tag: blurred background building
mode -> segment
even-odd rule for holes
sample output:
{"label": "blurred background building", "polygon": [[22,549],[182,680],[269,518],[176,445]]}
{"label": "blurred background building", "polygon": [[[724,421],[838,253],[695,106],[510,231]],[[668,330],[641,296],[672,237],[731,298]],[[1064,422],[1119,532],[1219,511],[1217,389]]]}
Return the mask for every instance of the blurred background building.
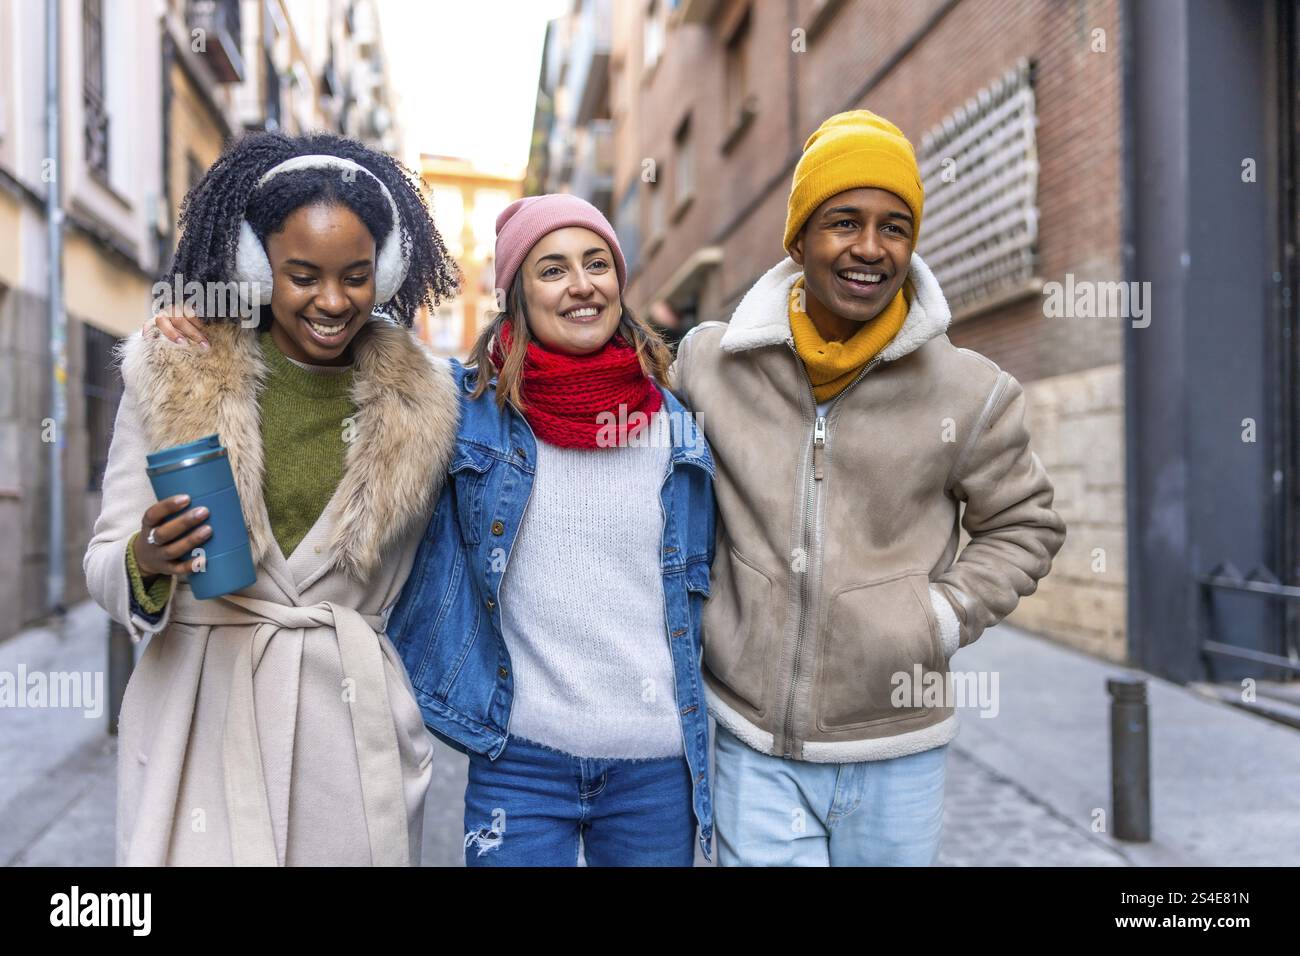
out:
{"label": "blurred background building", "polygon": [[611,218],[614,181],[614,124],[610,110],[610,90],[613,8],[612,0],[587,0],[575,4],[571,15],[550,22],[546,34],[539,80],[533,144],[526,181],[526,193],[569,192],[582,196]]}
{"label": "blurred background building", "polygon": [[[778,260],[790,179],[806,138],[828,115],[866,107],[898,124],[916,146],[928,197],[919,252],[934,269],[952,305],[951,341],[987,355],[1025,384],[1033,444],[1050,473],[1070,532],[1052,573],[1012,616],[1012,623],[1112,661],[1127,661],[1180,681],[1286,678],[1299,672],[1300,488],[1296,335],[1297,1],[893,0],[579,0],[550,26],[538,91],[527,189],[576,192],[610,212],[629,262],[628,302],[676,336],[703,320],[725,320],[753,281]],[[1051,283],[1112,297],[1127,313],[1048,315]]]}
{"label": "blurred background building", "polygon": [[[402,150],[375,0],[57,0],[58,36],[47,37],[46,3],[0,0],[0,541],[0,639],[51,611],[51,442],[59,445],[62,465],[63,579],[59,604],[70,605],[86,597],[80,563],[99,504],[98,492],[121,388],[111,353],[118,339],[138,329],[149,314],[152,285],[171,257],[180,202],[232,137],[249,130],[335,130],[399,156]],[[52,427],[57,395],[52,367],[48,189],[62,226],[62,311],[66,318],[66,373],[62,378],[65,419],[62,430]],[[47,40],[57,53],[58,156],[49,153],[46,124]]]}
{"label": "blurred background building", "polygon": [[[441,353],[463,355],[494,309],[491,255],[496,214],[519,194],[572,191],[606,211],[618,231],[629,268],[627,302],[675,339],[702,320],[725,320],[754,280],[778,260],[790,178],[806,137],[831,113],[866,107],[896,122],[916,146],[928,197],[919,251],[936,271],[953,307],[952,341],[986,354],[1024,383],[1035,448],[1053,477],[1069,535],[1052,573],[1013,615],[1012,623],[1111,661],[1126,661],[1176,680],[1231,684],[1246,676],[1278,681],[1300,672],[1300,408],[1296,178],[1300,0],[786,0],[575,0],[545,29],[526,170],[463,156],[459,146],[411,154],[465,281],[461,296],[420,319],[419,334]],[[94,515],[120,387],[111,350],[148,315],[151,285],[170,257],[180,202],[229,139],[249,130],[338,130],[400,157],[408,150],[377,0],[0,0],[0,540],[0,638],[85,595],[79,565]],[[434,125],[448,105],[416,46],[405,123]],[[57,155],[51,154],[46,123],[47,49],[57,52]],[[466,11],[411,5],[399,22],[441,27]],[[50,571],[55,515],[62,524],[62,585]],[[61,508],[53,508],[50,444],[59,446]],[[51,273],[51,225],[62,230],[62,273]],[[484,45],[483,70],[505,69],[471,30],[462,42]],[[1064,288],[1071,308],[1057,316],[1046,303]],[[487,138],[504,143],[510,131],[493,115]],[[58,10],[58,31],[47,46],[46,8]],[[405,51],[410,33],[389,32]]]}
{"label": "blurred background building", "polygon": [[[752,283],[784,254],[780,245],[792,172],[807,137],[828,115],[865,107],[894,121],[913,140],[926,183],[927,205],[918,251],[933,267],[955,312],[950,338],[991,358],[1026,384],[1035,446],[1056,483],[1058,505],[1070,528],[1065,547],[1038,594],[1022,603],[1013,622],[1116,660],[1126,655],[1124,460],[1121,323],[1107,320],[1054,320],[1043,317],[1043,282],[1070,272],[1093,280],[1121,275],[1121,170],[1119,101],[1124,62],[1119,3],[919,2],[912,3],[816,2],[656,2],[615,4],[609,89],[617,153],[614,200],[618,224],[635,247],[628,293],[632,305],[684,330],[703,320],[726,318]],[[1093,571],[1095,549],[1104,552],[1104,571]],[[1092,49],[1093,29],[1106,36],[1102,50]]]}
{"label": "blurred background building", "polygon": [[463,356],[469,351],[480,329],[490,322],[497,305],[494,290],[495,221],[499,213],[522,194],[522,175],[517,171],[488,169],[463,158],[429,155],[421,155],[420,171],[438,229],[461,270],[462,284],[459,294],[433,311],[423,310],[415,325],[420,336],[440,354]]}
{"label": "blurred background building", "polygon": [[[865,107],[894,120],[915,144],[928,195],[919,252],[936,271],[953,309],[952,342],[985,353],[1024,383],[1033,445],[1052,476],[1069,535],[1051,573],[1010,619],[1045,642],[1008,628],[969,651],[968,674],[1004,675],[1001,720],[967,719],[951,762],[951,863],[1286,863],[1297,768],[1287,730],[1233,710],[1241,707],[1300,728],[1300,329],[1300,196],[1300,0],[382,0],[0,0],[0,543],[0,672],[22,667],[108,673],[111,723],[133,652],[122,634],[103,642],[106,615],[87,601],[80,564],[94,518],[121,387],[112,350],[149,315],[152,285],[171,258],[180,203],[229,140],[249,130],[341,131],[402,159],[419,178],[465,282],[458,298],[418,318],[417,333],[439,353],[464,355],[494,309],[494,218],[516,196],[572,191],[605,210],[618,231],[630,273],[626,301],[674,340],[702,321],[727,320],[746,289],[778,260],[790,180],[806,137],[830,114]],[[50,707],[0,720],[0,862],[109,864],[113,857],[114,752],[77,709]],[[1105,684],[1134,667],[1191,687],[1150,680],[1152,780],[1106,775]],[[463,760],[444,751],[427,806],[425,862],[459,862]],[[1117,783],[1163,796],[1151,853],[1097,831],[1097,812]]]}

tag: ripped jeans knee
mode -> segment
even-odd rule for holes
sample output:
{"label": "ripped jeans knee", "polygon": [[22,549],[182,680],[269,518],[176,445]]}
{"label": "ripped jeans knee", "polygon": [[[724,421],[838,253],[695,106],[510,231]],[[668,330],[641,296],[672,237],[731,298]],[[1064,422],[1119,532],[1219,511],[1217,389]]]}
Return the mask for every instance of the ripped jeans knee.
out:
{"label": "ripped jeans knee", "polygon": [[477,846],[477,856],[481,856],[490,851],[500,847],[503,837],[503,831],[495,826],[489,828],[485,827],[470,831],[466,834],[464,845],[466,852],[472,846]]}

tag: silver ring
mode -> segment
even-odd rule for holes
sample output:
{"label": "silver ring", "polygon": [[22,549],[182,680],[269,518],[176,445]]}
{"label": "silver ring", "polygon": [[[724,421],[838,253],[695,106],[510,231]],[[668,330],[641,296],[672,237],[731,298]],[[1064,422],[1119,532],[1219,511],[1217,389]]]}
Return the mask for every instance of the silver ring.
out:
{"label": "silver ring", "polygon": [[156,527],[150,529],[146,539],[150,545],[157,546],[157,542],[155,538]]}

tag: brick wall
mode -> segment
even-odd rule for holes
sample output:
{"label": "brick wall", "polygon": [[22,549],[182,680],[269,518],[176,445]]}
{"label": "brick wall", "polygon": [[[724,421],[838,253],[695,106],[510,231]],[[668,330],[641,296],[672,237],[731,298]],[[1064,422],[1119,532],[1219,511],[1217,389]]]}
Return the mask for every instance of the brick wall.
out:
{"label": "brick wall", "polygon": [[[827,116],[846,108],[869,108],[895,121],[913,141],[1023,56],[1036,63],[1039,236],[1039,272],[1044,279],[1117,279],[1120,271],[1120,50],[1118,0],[980,0],[908,2],[845,1],[819,31],[808,37],[806,53],[791,52],[791,31],[811,21],[812,0],[800,0],[793,21],[782,3],[750,3],[750,86],[759,108],[751,127],[725,152],[723,36],[743,3],[730,2],[710,26],[680,24],[670,29],[664,54],[653,72],[643,71],[638,21],[624,24],[616,39],[623,70],[616,79],[617,202],[645,158],[656,159],[661,188],[672,189],[672,135],[684,116],[691,115],[697,188],[695,200],[680,221],[668,224],[663,245],[644,260],[628,291],[633,307],[644,307],[692,251],[720,239],[725,258],[704,298],[715,306],[704,318],[725,318],[751,280],[778,260],[792,165],[806,136]],[[1026,381],[1120,361],[1121,331],[1118,323],[1050,322],[1041,317],[1041,301],[1034,298],[957,324],[953,340],[982,352]],[[874,76],[879,77],[866,96],[850,102],[854,92]],[[1094,52],[1095,29],[1105,30],[1105,52]],[[643,221],[648,217],[648,190],[642,189]]]}
{"label": "brick wall", "polygon": [[[688,113],[692,121],[696,195],[685,215],[667,226],[662,244],[643,260],[627,291],[631,306],[643,310],[687,257],[708,243],[722,246],[723,258],[702,289],[699,319],[726,319],[750,284],[785,254],[780,247],[791,175],[804,140],[827,116],[848,108],[868,108],[894,121],[918,147],[923,134],[1023,57],[1035,64],[1039,218],[1037,274],[1045,281],[1121,279],[1121,0],[843,0],[821,27],[805,34],[806,52],[792,51],[792,31],[811,27],[816,0],[749,3],[750,86],[758,111],[744,134],[725,150],[725,36],[748,4],[728,0],[709,25],[678,24],[668,30],[664,54],[652,72],[642,70],[640,4],[625,4],[615,34],[616,207],[643,158],[656,158],[663,187],[671,191],[672,134]],[[1116,660],[1124,655],[1124,570],[1122,324],[1116,319],[1048,319],[1036,294],[953,324],[952,342],[986,354],[1026,385],[1035,448],[1057,484],[1056,501],[1070,528],[1054,572],[1014,614],[1014,623]],[[1105,571],[1094,571],[1094,549],[1104,549]],[[648,197],[642,187],[643,235],[647,235]]]}

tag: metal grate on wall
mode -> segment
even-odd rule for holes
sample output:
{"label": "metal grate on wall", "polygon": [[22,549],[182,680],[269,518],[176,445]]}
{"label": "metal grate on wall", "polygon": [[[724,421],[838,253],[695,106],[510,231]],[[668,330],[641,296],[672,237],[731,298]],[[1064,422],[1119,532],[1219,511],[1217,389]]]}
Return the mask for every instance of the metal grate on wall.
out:
{"label": "metal grate on wall", "polygon": [[922,136],[918,158],[926,197],[921,239],[917,249],[939,280],[954,316],[958,318],[1032,288],[1035,266],[1038,212],[1036,205],[1038,166],[1035,138],[1036,117],[1031,64],[1023,59]]}

